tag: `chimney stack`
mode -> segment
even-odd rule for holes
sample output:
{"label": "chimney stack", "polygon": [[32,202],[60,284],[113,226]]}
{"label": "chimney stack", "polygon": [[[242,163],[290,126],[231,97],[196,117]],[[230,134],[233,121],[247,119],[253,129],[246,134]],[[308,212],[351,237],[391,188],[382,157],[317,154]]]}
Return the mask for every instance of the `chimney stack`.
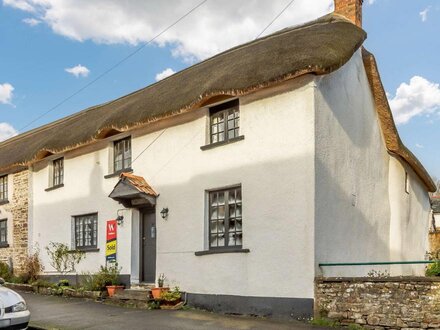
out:
{"label": "chimney stack", "polygon": [[359,27],[362,27],[362,8],[363,0],[334,0],[335,8],[334,13],[341,15],[353,22],[353,23]]}

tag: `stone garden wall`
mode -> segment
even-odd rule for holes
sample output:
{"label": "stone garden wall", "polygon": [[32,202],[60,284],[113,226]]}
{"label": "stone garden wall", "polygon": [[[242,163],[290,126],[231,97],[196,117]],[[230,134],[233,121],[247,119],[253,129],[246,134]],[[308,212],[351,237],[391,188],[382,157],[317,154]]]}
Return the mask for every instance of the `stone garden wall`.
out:
{"label": "stone garden wall", "polygon": [[387,278],[318,278],[315,282],[315,317],[327,317],[338,321],[345,325],[356,323],[368,329],[396,329],[409,328],[440,329],[440,278],[414,277],[391,277]]}

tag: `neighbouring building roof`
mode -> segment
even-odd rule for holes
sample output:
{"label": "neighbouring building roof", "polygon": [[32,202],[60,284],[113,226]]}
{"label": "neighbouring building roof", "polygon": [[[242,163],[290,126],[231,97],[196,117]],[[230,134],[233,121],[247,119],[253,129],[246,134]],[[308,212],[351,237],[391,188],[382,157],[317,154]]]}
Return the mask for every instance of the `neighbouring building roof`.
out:
{"label": "neighbouring building roof", "polygon": [[[0,171],[6,171],[15,167],[28,165],[51,154],[63,152],[91,143],[106,136],[111,131],[124,131],[197,108],[213,97],[244,95],[286,80],[310,73],[319,75],[331,73],[345,64],[359,48],[366,38],[366,33],[347,19],[337,14],[329,14],[312,22],[299,26],[285,29],[270,35],[231,49],[190,67],[150,86],[110,102],[90,108],[65,118],[17,136],[0,144]],[[419,176],[429,191],[435,191],[435,185],[426,170],[413,154],[403,145],[397,132],[373,56],[364,50],[363,55],[364,61],[382,128],[388,150],[405,160]]]}
{"label": "neighbouring building roof", "polygon": [[440,213],[440,197],[433,197],[431,201],[432,208],[435,214],[436,213]]}

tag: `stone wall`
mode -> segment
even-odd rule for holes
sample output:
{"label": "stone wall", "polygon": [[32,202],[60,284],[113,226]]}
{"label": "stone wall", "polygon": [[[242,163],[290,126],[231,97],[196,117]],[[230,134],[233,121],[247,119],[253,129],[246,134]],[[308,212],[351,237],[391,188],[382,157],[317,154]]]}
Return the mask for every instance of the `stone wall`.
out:
{"label": "stone wall", "polygon": [[431,253],[435,254],[435,257],[440,257],[440,233],[439,229],[438,228],[437,231],[429,233],[429,249]]}
{"label": "stone wall", "polygon": [[387,278],[318,278],[315,282],[315,317],[326,317],[336,320],[346,325],[356,323],[367,329],[405,329],[409,328],[440,329],[440,278],[412,277],[391,277]]}
{"label": "stone wall", "polygon": [[8,241],[9,247],[4,248],[0,248],[0,260],[7,263],[12,262],[14,274],[20,274],[23,270],[24,263],[28,254],[28,195],[29,173],[28,169],[8,176],[12,183],[8,186],[12,188],[12,195],[9,203],[3,206],[3,208],[9,215],[7,224],[9,234],[12,229],[12,235],[8,234]]}

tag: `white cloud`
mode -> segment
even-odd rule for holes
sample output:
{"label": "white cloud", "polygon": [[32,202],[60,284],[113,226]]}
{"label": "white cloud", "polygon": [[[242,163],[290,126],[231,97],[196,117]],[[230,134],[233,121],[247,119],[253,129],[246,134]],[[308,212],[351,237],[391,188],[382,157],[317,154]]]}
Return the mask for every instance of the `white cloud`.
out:
{"label": "white cloud", "polygon": [[428,13],[430,9],[430,7],[425,8],[423,11],[422,10],[419,14],[421,18],[422,22],[423,22],[427,21],[428,15]]}
{"label": "white cloud", "polygon": [[418,143],[417,142],[415,146],[418,148],[423,149],[424,147],[424,145]]}
{"label": "white cloud", "polygon": [[0,122],[0,141],[3,141],[14,136],[18,134],[14,127],[9,124],[5,122]]}
{"label": "white cloud", "polygon": [[28,25],[32,27],[33,27],[41,23],[41,21],[37,19],[33,18],[26,18],[21,21]]}
{"label": "white cloud", "polygon": [[393,112],[397,124],[404,124],[410,121],[413,117],[423,115],[428,116],[435,113],[440,114],[440,88],[439,84],[431,82],[424,78],[419,76],[415,76],[410,79],[409,84],[403,83],[397,88],[395,96],[389,99],[390,106]]}
{"label": "white cloud", "polygon": [[173,69],[169,68],[168,68],[163,71],[157,74],[156,74],[155,78],[157,82],[158,81],[168,77],[174,74],[176,72]]}
{"label": "white cloud", "polygon": [[80,64],[70,68],[66,68],[65,71],[73,75],[78,78],[79,77],[86,77],[89,75],[90,71],[87,67],[83,66]]}
{"label": "white cloud", "polygon": [[3,4],[6,6],[9,6],[18,9],[28,12],[35,12],[35,9],[32,3],[34,1],[24,0],[3,0]]}
{"label": "white cloud", "polygon": [[11,84],[7,83],[2,83],[4,84],[0,84],[0,103],[5,104],[11,104],[11,100],[12,102],[14,88]]}
{"label": "white cloud", "polygon": [[[33,10],[35,18],[45,22],[55,33],[80,42],[90,40],[96,43],[137,45],[148,41],[200,2],[200,0],[178,0],[158,1],[132,0],[128,1],[108,0],[3,0],[3,4],[26,10],[24,3]],[[174,55],[190,61],[204,59],[226,49],[253,39],[287,4],[284,0],[269,1],[263,0],[224,0],[220,1],[208,1],[176,25],[162,35],[154,44],[161,46],[170,46]],[[265,33],[267,34],[286,27],[309,21],[333,11],[333,0],[312,1],[308,0],[296,0],[275,22]]]}
{"label": "white cloud", "polygon": [[375,3],[377,1],[375,0],[368,0],[368,4],[371,5]]}

